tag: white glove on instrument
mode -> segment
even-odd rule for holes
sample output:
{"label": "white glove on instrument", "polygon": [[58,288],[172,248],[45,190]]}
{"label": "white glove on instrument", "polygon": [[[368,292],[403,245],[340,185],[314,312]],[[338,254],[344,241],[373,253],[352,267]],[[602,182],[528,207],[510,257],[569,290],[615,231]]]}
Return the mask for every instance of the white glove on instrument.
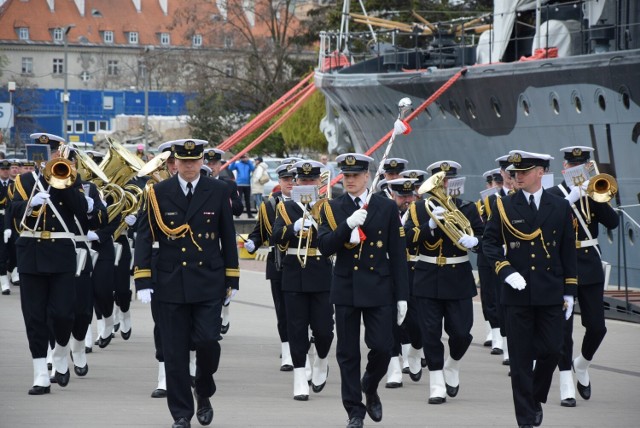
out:
{"label": "white glove on instrument", "polygon": [[129,226],[133,226],[135,223],[137,218],[136,215],[130,214],[124,218],[124,222]]}
{"label": "white glove on instrument", "polygon": [[522,276],[522,275],[517,272],[515,272],[505,277],[505,282],[511,286],[513,288],[517,290],[523,290],[526,286],[527,285],[526,281]]}
{"label": "white glove on instrument", "polygon": [[394,136],[407,133],[408,129],[410,132],[410,129],[407,123],[399,119],[397,119],[394,124],[394,130],[393,132]]}
{"label": "white glove on instrument", "polygon": [[407,307],[408,309],[407,301],[401,300],[402,301],[397,301],[397,322],[398,326],[402,325],[407,313]]}
{"label": "white glove on instrument", "polygon": [[144,304],[150,303],[151,299],[151,294],[153,293],[153,289],[143,289],[138,291],[137,292],[137,298]]}
{"label": "white glove on instrument", "polygon": [[253,253],[255,250],[255,244],[252,240],[248,240],[244,243],[244,247],[249,253]]}
{"label": "white glove on instrument", "polygon": [[565,307],[565,320],[569,320],[572,314],[574,306],[575,300],[574,302],[574,297],[570,295],[565,295],[563,296]]}
{"label": "white glove on instrument", "polygon": [[223,305],[227,306],[234,297],[237,294],[238,290],[230,287],[227,290],[227,292]]}
{"label": "white glove on instrument", "polygon": [[36,207],[41,205],[47,201],[50,197],[50,195],[46,192],[37,192],[33,197],[30,204],[30,207]]}
{"label": "white glove on instrument", "polygon": [[298,232],[302,229],[306,230],[310,228],[313,224],[309,218],[308,220],[308,218],[304,220],[304,226],[302,220],[302,218],[299,218],[294,224],[294,232]]}
{"label": "white glove on instrument", "polygon": [[[446,210],[442,207],[438,206],[432,209],[432,211],[433,216],[434,216],[439,220],[443,220],[443,215]],[[437,228],[437,225],[432,217],[429,221],[429,226],[432,230]]]}
{"label": "white glove on instrument", "polygon": [[91,242],[91,241],[95,241],[99,240],[99,238],[97,234],[93,231],[88,231],[87,235],[87,240]]}
{"label": "white glove on instrument", "polygon": [[467,234],[463,234],[459,240],[458,243],[468,249],[471,249],[478,245],[479,241],[477,237],[468,235]]}
{"label": "white glove on instrument", "polygon": [[94,200],[90,197],[85,195],[85,198],[88,204],[87,214],[91,213],[93,211],[94,205]]}
{"label": "white glove on instrument", "polygon": [[8,242],[10,238],[12,233],[11,229],[5,229],[4,232],[4,243],[8,243]]}
{"label": "white glove on instrument", "polygon": [[[580,187],[578,186],[573,186],[570,192],[565,198],[569,203],[573,205],[574,204],[579,200],[581,193]],[[586,193],[582,192],[582,196]]]}
{"label": "white glove on instrument", "polygon": [[367,216],[367,210],[361,208],[357,210],[349,217],[348,217],[346,221],[349,228],[353,229],[364,224],[365,221]]}

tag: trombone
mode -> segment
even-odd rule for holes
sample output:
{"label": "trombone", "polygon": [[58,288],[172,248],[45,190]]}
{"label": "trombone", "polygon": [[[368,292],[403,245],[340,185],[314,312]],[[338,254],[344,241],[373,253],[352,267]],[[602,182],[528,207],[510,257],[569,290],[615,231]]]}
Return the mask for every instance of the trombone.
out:
{"label": "trombone", "polygon": [[[304,225],[310,214],[309,208],[309,204],[314,201],[313,194],[302,194],[300,197],[300,201],[303,205],[302,227],[299,236],[297,251],[296,256],[302,268],[306,267],[307,260],[312,237],[312,229],[310,228],[305,231]],[[302,249],[302,245],[304,239],[305,243],[305,251],[304,255],[301,255]]]}
{"label": "trombone", "polygon": [[[580,202],[580,211],[584,218],[587,224],[591,224],[591,214],[589,201],[585,198],[590,198],[596,202],[601,203],[609,202],[618,192],[618,183],[614,177],[605,173],[600,173],[596,163],[592,161],[584,165],[584,173],[573,177],[572,180],[575,186],[578,186],[580,194],[579,200]],[[582,193],[582,186],[591,174],[584,196]]]}

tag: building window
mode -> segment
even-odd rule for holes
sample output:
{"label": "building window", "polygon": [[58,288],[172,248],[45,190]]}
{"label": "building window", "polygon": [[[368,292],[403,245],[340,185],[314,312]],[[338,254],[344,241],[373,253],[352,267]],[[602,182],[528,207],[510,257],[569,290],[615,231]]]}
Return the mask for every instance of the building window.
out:
{"label": "building window", "polygon": [[232,37],[227,35],[228,36],[224,36],[224,47],[225,49],[229,49],[233,47],[233,39]]}
{"label": "building window", "polygon": [[67,120],[66,126],[67,132],[67,134],[69,134],[73,133],[73,121],[71,120]]}
{"label": "building window", "polygon": [[64,72],[64,63],[63,59],[59,58],[54,58],[53,61],[53,74],[56,75],[62,75]]}
{"label": "building window", "polygon": [[53,31],[53,41],[57,43],[63,42],[64,40],[64,33],[62,28],[54,28]]}
{"label": "building window", "polygon": [[82,82],[88,82],[91,78],[91,76],[89,72],[85,70],[86,71],[82,71],[81,75],[80,73],[80,78]]}
{"label": "building window", "polygon": [[109,122],[105,120],[100,120],[99,123],[99,131],[108,131],[109,129]]}
{"label": "building window", "polygon": [[114,41],[114,35],[113,31],[104,31],[103,35],[103,39],[104,43],[108,44],[112,44]]}
{"label": "building window", "polygon": [[79,134],[80,134],[84,133],[84,121],[74,121],[74,133]]}
{"label": "building window", "polygon": [[138,32],[129,32],[128,35],[129,44],[135,44],[137,45],[139,41]]}
{"label": "building window", "polygon": [[107,75],[112,76],[117,76],[118,74],[118,61],[116,60],[109,60],[107,66]]}
{"label": "building window", "polygon": [[33,58],[29,57],[24,57],[23,56],[22,61],[21,73],[29,75],[33,74]]}
{"label": "building window", "polygon": [[106,110],[113,110],[114,106],[114,101],[113,96],[104,96],[103,101],[103,109]]}
{"label": "building window", "polygon": [[160,36],[160,41],[161,45],[165,46],[170,45],[170,34],[168,33],[161,33]]}
{"label": "building window", "polygon": [[97,121],[93,120],[89,120],[88,122],[87,120],[87,132],[90,134],[95,134],[97,131]]}
{"label": "building window", "polygon": [[30,36],[29,35],[29,28],[27,27],[22,27],[18,29],[18,34],[19,40],[23,40],[25,41],[29,40]]}
{"label": "building window", "polygon": [[202,35],[198,34],[195,34],[192,39],[192,43],[193,47],[198,47],[202,46],[203,38],[202,40]]}
{"label": "building window", "polygon": [[225,67],[225,73],[226,77],[234,77],[235,73],[234,65],[232,64],[226,64]]}

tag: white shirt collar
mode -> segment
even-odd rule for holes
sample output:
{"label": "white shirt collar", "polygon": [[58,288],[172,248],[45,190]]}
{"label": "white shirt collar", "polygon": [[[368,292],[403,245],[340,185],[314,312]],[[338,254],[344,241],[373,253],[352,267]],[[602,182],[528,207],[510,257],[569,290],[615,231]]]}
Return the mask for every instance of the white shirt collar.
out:
{"label": "white shirt collar", "polygon": [[[368,189],[366,187],[361,195],[356,196],[360,198],[360,206],[362,207],[366,202],[367,197],[368,193]],[[350,194],[349,195],[355,204],[355,197]]]}
{"label": "white shirt collar", "polygon": [[[539,190],[534,193],[533,194],[535,203],[537,208],[539,208],[540,204],[541,197],[543,190],[542,186]],[[523,193],[527,202],[528,204],[529,202],[529,196],[532,194],[523,190]]]}
{"label": "white shirt collar", "polygon": [[[178,173],[177,175],[180,186],[182,190],[185,195],[186,196],[188,192],[187,183],[187,181],[182,178]],[[200,178],[200,174],[198,174],[196,178],[192,181],[191,180],[192,186],[192,192],[194,193]]]}

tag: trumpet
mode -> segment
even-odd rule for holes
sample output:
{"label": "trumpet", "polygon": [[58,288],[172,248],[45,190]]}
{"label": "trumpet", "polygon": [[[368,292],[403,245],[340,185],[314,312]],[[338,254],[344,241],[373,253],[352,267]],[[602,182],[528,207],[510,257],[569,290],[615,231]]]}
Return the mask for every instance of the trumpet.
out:
{"label": "trumpet", "polygon": [[[465,234],[470,236],[474,235],[470,222],[456,206],[451,196],[447,194],[444,188],[444,180],[446,173],[442,171],[433,175],[421,185],[418,191],[418,194],[431,193],[431,196],[425,200],[426,211],[436,224],[452,241],[456,247],[466,252],[467,248],[458,243],[459,239]],[[433,204],[432,199],[445,209],[443,221],[433,214],[432,209]]]}
{"label": "trumpet", "polygon": [[[573,184],[579,188],[580,193],[579,202],[581,213],[587,224],[591,223],[591,216],[590,205],[586,197],[590,198],[596,202],[603,203],[608,202],[618,193],[618,183],[614,177],[605,173],[599,173],[597,166],[594,162],[590,162],[584,166],[585,173],[572,177]],[[588,178],[589,182],[584,195],[582,193],[582,186],[586,180],[591,171],[594,175]]]}
{"label": "trumpet", "polygon": [[[311,215],[308,208],[310,203],[314,200],[313,195],[309,194],[304,194],[300,196],[300,201],[303,205],[302,228],[300,232],[296,256],[302,268],[305,268],[307,263],[309,248],[311,243],[312,235],[312,229],[310,228],[305,231],[304,226],[306,221],[309,217]],[[302,249],[302,244],[304,240],[305,242],[304,248],[306,249],[304,255],[301,255]]]}

